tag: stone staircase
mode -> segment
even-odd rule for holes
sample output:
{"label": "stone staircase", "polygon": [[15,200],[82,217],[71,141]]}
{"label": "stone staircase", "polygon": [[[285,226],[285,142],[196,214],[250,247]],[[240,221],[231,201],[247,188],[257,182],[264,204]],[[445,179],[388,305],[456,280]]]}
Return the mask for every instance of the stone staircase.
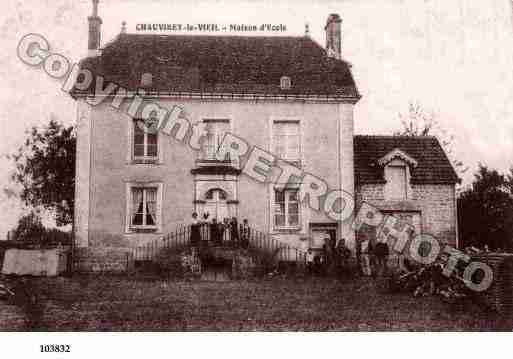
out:
{"label": "stone staircase", "polygon": [[282,263],[286,263],[298,266],[305,265],[305,254],[302,250],[288,245],[260,231],[251,228],[245,240],[240,240],[243,233],[239,233],[238,239],[232,239],[229,232],[225,231],[221,238],[211,239],[211,224],[205,223],[200,225],[201,240],[193,245],[191,241],[191,226],[180,226],[173,232],[143,246],[134,249],[132,255],[134,268],[156,268],[164,272],[186,274],[208,280],[212,280],[232,278],[244,278],[259,274],[264,274]]}

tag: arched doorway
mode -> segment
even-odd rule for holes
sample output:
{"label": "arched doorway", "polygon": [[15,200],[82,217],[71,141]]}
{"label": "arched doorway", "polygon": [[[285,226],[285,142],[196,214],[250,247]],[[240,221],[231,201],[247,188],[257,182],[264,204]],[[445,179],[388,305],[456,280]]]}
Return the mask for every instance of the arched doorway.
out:
{"label": "arched doorway", "polygon": [[226,218],[229,218],[229,210],[227,200],[227,193],[223,190],[218,188],[207,190],[205,197],[205,207],[204,212],[209,212],[209,219],[216,218],[218,222],[222,221]]}

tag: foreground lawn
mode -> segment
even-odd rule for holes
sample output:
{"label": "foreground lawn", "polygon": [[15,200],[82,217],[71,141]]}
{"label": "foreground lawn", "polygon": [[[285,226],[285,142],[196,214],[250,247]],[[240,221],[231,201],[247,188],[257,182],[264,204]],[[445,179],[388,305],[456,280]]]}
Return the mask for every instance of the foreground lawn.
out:
{"label": "foreground lawn", "polygon": [[[24,285],[28,291],[37,295],[37,305],[18,304],[25,316],[24,330],[67,331],[227,331],[299,330],[316,331],[334,330],[338,331],[411,330],[512,330],[513,321],[472,304],[462,307],[452,307],[435,297],[416,298],[407,294],[387,294],[381,283],[365,278],[338,280],[320,278],[214,282],[182,282],[162,280],[108,276],[77,276],[72,278],[31,278]],[[0,309],[0,330],[20,330],[19,325],[11,327],[10,323],[20,323],[11,318],[7,320]]]}

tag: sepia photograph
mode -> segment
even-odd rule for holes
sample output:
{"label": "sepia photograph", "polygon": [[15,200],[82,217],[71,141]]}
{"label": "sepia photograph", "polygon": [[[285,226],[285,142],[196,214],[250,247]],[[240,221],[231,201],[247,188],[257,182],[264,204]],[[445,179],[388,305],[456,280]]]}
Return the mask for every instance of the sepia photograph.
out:
{"label": "sepia photograph", "polygon": [[[120,332],[233,332],[512,332],[513,323],[513,2],[509,0],[478,1],[466,0],[211,1],[125,0],[4,0],[1,18],[1,60],[0,223],[0,331],[9,333]],[[69,340],[36,340],[34,353],[73,353]]]}

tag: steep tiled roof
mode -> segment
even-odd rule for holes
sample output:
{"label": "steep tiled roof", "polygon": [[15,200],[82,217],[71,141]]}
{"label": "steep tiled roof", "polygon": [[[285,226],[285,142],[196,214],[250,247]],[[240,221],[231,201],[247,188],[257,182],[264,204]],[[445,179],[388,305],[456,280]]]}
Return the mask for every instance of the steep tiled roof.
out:
{"label": "steep tiled roof", "polygon": [[391,151],[397,148],[409,155],[419,163],[415,168],[411,168],[411,182],[414,184],[453,184],[459,181],[458,177],[453,168],[444,151],[435,137],[427,136],[420,136],[416,137],[408,136],[366,136],[358,135],[354,137],[354,146],[355,180],[357,184],[385,183],[382,169],[376,161]]}
{"label": "steep tiled roof", "polygon": [[[95,75],[102,75],[108,81],[112,81],[129,90],[134,90],[139,87],[142,74],[150,72],[153,76],[153,86],[150,90],[157,92],[227,93],[270,95],[310,95],[357,99],[359,95],[347,62],[327,57],[325,50],[308,37],[288,37],[218,36],[193,36],[120,34],[115,40],[106,45],[99,57],[86,58],[81,63],[82,68],[91,69]],[[292,87],[288,90],[280,90],[280,79],[283,75],[291,77]],[[81,92],[75,89],[71,93],[75,95]]]}

